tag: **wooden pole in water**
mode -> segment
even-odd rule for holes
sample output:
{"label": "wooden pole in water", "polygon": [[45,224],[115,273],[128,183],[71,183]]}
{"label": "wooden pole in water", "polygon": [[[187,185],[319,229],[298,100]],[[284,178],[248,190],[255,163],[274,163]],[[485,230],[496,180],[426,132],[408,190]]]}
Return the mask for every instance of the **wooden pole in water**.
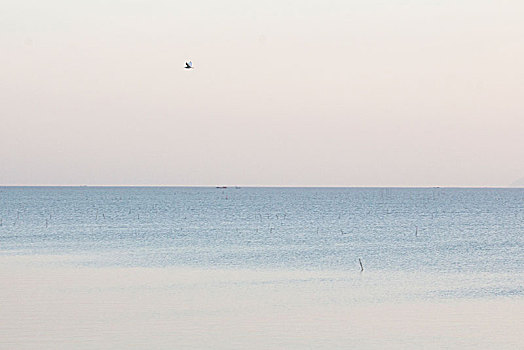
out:
{"label": "wooden pole in water", "polygon": [[363,265],[360,258],[359,259],[359,263],[361,268],[361,272],[363,272],[364,268],[363,269]]}

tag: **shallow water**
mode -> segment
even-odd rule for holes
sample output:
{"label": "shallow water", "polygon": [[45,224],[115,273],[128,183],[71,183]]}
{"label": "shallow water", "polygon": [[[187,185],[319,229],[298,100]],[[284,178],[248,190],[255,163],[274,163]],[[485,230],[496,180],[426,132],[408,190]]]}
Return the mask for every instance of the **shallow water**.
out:
{"label": "shallow water", "polygon": [[[4,187],[0,189],[0,305],[0,348],[94,348],[281,349],[392,348],[524,348],[520,326],[524,321],[524,189],[430,189],[206,188]],[[360,273],[359,258],[363,261],[364,271]]]}

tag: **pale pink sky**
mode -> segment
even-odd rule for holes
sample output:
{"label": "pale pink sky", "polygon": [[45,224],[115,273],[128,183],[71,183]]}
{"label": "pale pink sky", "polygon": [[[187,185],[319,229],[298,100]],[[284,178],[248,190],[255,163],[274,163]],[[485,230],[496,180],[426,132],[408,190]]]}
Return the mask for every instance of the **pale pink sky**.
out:
{"label": "pale pink sky", "polygon": [[[117,184],[183,185],[382,186],[505,186],[524,176],[524,3],[516,1],[231,1],[49,1],[3,0],[0,21],[0,184]],[[193,60],[195,70],[183,70],[185,60]]]}

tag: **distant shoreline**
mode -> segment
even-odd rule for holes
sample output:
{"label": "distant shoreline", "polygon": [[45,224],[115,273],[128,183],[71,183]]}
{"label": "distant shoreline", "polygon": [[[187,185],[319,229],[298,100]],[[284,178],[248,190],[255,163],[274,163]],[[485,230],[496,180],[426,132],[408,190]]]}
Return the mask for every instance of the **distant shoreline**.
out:
{"label": "distant shoreline", "polygon": [[0,184],[0,188],[84,188],[199,188],[222,189],[261,188],[304,189],[312,188],[310,189],[524,189],[524,186],[299,186],[277,185],[126,185],[74,185],[40,184],[36,185],[20,184]]}

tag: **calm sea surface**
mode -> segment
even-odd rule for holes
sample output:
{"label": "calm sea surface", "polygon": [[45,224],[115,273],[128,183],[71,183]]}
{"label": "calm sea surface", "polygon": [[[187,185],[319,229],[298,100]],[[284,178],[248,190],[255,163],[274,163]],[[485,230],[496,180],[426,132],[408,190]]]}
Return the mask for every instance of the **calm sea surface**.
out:
{"label": "calm sea surface", "polygon": [[[523,344],[510,334],[482,334],[484,328],[493,330],[496,323],[512,330],[499,320],[472,325],[477,307],[451,308],[436,325],[420,315],[434,312],[430,304],[482,302],[487,315],[505,309],[489,302],[517,302],[507,310],[522,310],[524,293],[524,189],[378,188],[267,188],[93,187],[0,187],[0,257],[3,262],[0,302],[11,306],[0,315],[0,321],[18,320],[0,331],[0,348],[31,348],[34,344],[81,348],[127,348],[142,341],[157,348],[337,348],[359,343],[363,348],[480,347],[518,348]],[[56,319],[45,310],[60,310],[57,320],[89,320],[87,324],[53,331],[44,327]],[[468,324],[480,334],[470,339],[460,332],[449,328],[449,322]],[[410,325],[410,338],[385,333],[400,321]],[[358,322],[339,310],[354,310],[365,305],[383,305],[383,309],[364,309]],[[117,320],[122,329],[98,316],[115,309],[127,318]],[[375,316],[389,312],[398,316],[381,325]],[[345,322],[360,333],[353,334],[340,326]],[[70,309],[61,307],[60,299],[71,302]],[[275,327],[275,316],[288,321]],[[77,305],[92,305],[82,312]],[[133,297],[142,298],[142,304],[135,304]],[[252,320],[250,315],[259,313],[260,317]],[[359,258],[365,269],[360,273]],[[507,321],[512,325],[523,318]]]}

